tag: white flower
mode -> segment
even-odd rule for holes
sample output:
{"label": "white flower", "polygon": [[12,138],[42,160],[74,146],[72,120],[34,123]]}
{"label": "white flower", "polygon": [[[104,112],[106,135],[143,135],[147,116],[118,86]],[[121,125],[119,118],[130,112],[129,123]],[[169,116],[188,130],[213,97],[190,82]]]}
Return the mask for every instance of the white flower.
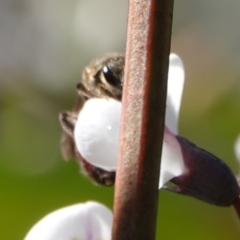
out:
{"label": "white flower", "polygon": [[[197,146],[185,138],[178,135],[178,118],[183,87],[184,79],[184,72],[182,62],[178,56],[171,53],[168,80],[167,103],[161,163],[159,186],[171,191],[196,198],[206,202],[220,206],[230,206],[239,198],[240,190],[238,183],[235,176],[230,169],[220,158]],[[100,99],[90,99],[84,106],[78,117],[74,134],[77,149],[86,161],[95,166],[107,170],[116,170],[119,135],[120,114],[121,110],[121,103],[114,100]],[[169,181],[173,182],[174,186],[164,186]],[[237,152],[238,160],[240,157],[239,148],[237,147]]]}
{"label": "white flower", "polygon": [[24,240],[111,240],[111,235],[112,223],[113,219],[112,212],[108,208],[101,204],[96,202],[89,201],[89,202],[74,205],[59,209],[49,214],[39,221],[28,233]]}
{"label": "white flower", "polygon": [[116,169],[117,161],[117,154],[120,124],[120,120],[122,103],[113,99],[93,98],[85,102],[83,109],[80,112],[77,123],[76,123],[74,132],[76,144],[78,150],[86,161],[87,161],[93,165],[110,171]]}
{"label": "white flower", "polygon": [[236,140],[235,143],[234,148],[236,157],[239,163],[240,163],[240,135],[239,135]]}
{"label": "white flower", "polygon": [[[78,150],[86,161],[95,166],[107,170],[116,170],[117,164],[118,145],[119,139],[120,119],[122,103],[112,99],[106,99],[94,98],[87,101],[79,114],[74,133],[75,142]],[[180,146],[175,136],[178,131],[178,118],[182,93],[184,82],[184,74],[183,65],[180,58],[176,54],[171,54],[170,59],[168,79],[167,104],[164,135],[162,156],[161,175],[159,182],[159,186],[160,188],[167,182],[173,178],[182,174],[185,172],[185,167]]]}
{"label": "white flower", "polygon": [[[234,150],[236,158],[237,158],[238,164],[240,164],[240,135],[239,135],[236,140],[234,146]],[[240,187],[240,170],[237,175],[237,180]]]}
{"label": "white flower", "polygon": [[163,187],[165,183],[166,183],[174,177],[182,175],[186,170],[185,165],[183,160],[182,151],[178,141],[175,136],[178,134],[178,120],[181,103],[182,94],[184,83],[184,69],[183,64],[180,58],[175,54],[171,54],[170,57],[168,77],[167,102],[165,117],[165,126],[163,143],[160,175],[159,184],[159,188]]}
{"label": "white flower", "polygon": [[168,77],[167,101],[167,104],[165,122],[166,126],[174,133],[177,134],[178,132],[178,120],[181,103],[182,94],[183,90],[184,82],[184,69],[183,64],[180,58],[175,54],[171,54],[170,57]]}

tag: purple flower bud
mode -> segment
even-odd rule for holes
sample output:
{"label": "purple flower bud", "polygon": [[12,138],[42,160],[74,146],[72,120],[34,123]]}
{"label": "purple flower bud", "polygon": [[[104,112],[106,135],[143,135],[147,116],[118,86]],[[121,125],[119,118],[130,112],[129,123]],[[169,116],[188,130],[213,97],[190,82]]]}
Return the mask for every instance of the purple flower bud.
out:
{"label": "purple flower bud", "polygon": [[217,157],[210,153],[198,147],[186,139],[180,136],[176,136],[181,148],[184,162],[187,169],[187,172],[179,176],[175,177],[170,181],[176,185],[176,187],[165,187],[166,189],[182,194],[193,197],[198,199],[215,205],[222,206],[228,206],[232,205],[235,200],[239,198],[240,190],[238,183],[234,175],[228,166],[221,160]]}

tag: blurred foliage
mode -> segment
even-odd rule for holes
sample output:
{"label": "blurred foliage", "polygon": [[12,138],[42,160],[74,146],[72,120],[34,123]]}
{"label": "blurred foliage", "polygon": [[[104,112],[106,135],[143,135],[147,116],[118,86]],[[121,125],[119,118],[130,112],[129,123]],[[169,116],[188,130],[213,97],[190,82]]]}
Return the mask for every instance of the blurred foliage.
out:
{"label": "blurred foliage", "polygon": [[[79,167],[76,161],[64,162],[60,156],[59,141],[61,130],[58,121],[58,114],[61,110],[70,109],[76,98],[75,84],[80,80],[83,67],[93,58],[100,54],[111,51],[124,52],[127,16],[127,1],[89,1],[85,0],[61,2],[53,0],[32,1],[2,0],[0,4],[0,147],[0,187],[1,191],[0,204],[0,239],[21,240],[33,224],[49,212],[64,206],[89,200],[95,200],[103,203],[112,209],[113,197],[113,188],[96,187],[89,180],[79,173]],[[236,0],[222,1],[184,1],[175,2],[172,50],[181,56],[185,65],[186,79],[180,119],[180,134],[225,160],[237,175],[238,168],[233,149],[233,144],[240,131],[240,94],[239,68],[240,56],[239,52],[240,36],[238,32],[239,21],[238,12],[240,2]],[[161,190],[159,203],[158,228],[158,239],[170,240],[175,239],[214,240],[239,239],[240,233],[239,221],[233,209],[215,207],[190,198],[180,196]]]}

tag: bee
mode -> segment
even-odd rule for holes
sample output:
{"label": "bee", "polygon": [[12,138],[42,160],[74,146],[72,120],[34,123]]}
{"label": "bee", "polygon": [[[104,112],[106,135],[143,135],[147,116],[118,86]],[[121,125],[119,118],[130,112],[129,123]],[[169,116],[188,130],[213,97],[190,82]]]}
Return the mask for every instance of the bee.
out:
{"label": "bee", "polygon": [[123,77],[123,72],[125,60],[123,55],[116,53],[107,54],[98,58],[93,61],[84,69],[81,80],[76,86],[78,94],[77,102],[73,109],[59,114],[59,120],[63,130],[61,141],[61,149],[62,155],[65,160],[69,160],[75,156],[79,161],[81,166],[82,172],[95,182],[101,185],[110,186],[114,184],[115,180],[115,171],[108,171],[94,166],[87,162],[81,155],[81,154],[76,147],[73,135],[75,126],[79,113],[87,100],[91,98],[113,98],[116,100],[121,101],[122,97]]}
{"label": "bee", "polygon": [[[73,135],[75,126],[78,118],[79,113],[88,99],[95,98],[112,98],[118,101],[122,100],[123,76],[125,59],[123,55],[115,53],[105,55],[96,59],[92,62],[84,69],[81,80],[77,85],[78,98],[76,104],[72,110],[60,113],[59,118],[63,131],[61,142],[61,148],[63,157],[67,160],[75,156],[79,161],[83,172],[95,182],[101,185],[110,186],[114,184],[115,180],[115,171],[108,171],[92,165],[85,160],[81,155],[81,153],[77,150]],[[189,196],[213,204],[220,206],[229,206],[233,204],[239,208],[240,202],[239,197],[240,191],[238,183],[234,175],[228,166],[216,156],[198,147],[183,137],[176,135],[174,140],[178,142],[187,171],[187,172],[175,177],[170,180],[175,186],[164,186],[164,189],[177,193]]]}

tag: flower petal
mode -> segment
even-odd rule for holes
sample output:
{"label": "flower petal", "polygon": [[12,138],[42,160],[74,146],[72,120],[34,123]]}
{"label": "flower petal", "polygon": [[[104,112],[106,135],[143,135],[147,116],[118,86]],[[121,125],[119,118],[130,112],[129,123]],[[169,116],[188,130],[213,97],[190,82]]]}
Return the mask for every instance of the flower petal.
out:
{"label": "flower petal", "polygon": [[206,202],[220,206],[228,206],[232,205],[237,198],[239,198],[240,191],[238,183],[235,176],[232,172],[230,168],[220,159],[216,156],[205,150],[197,146],[185,138],[179,136],[175,136],[181,148],[184,161],[187,170],[186,174],[182,174],[170,180],[175,184],[175,187],[166,188],[169,190],[181,194],[193,197]]}
{"label": "flower petal", "polygon": [[236,157],[239,163],[240,163],[240,134],[236,140],[234,147]]}
{"label": "flower petal", "polygon": [[160,171],[159,188],[162,188],[164,185],[166,183],[173,178],[178,176],[184,174],[186,170],[183,158],[181,147],[175,135],[166,127],[165,127],[164,131],[164,135],[162,153],[161,167]]}
{"label": "flower petal", "polygon": [[111,240],[111,231],[113,218],[112,213],[108,208],[103,205],[96,202],[90,202],[92,201],[81,204],[78,204],[66,207],[53,212],[49,214],[39,221],[29,232],[25,238],[25,240],[70,240],[74,239],[85,240],[100,240],[98,239]]}
{"label": "flower petal", "polygon": [[121,102],[115,100],[111,98],[110,99],[96,98],[91,99],[87,100],[79,114],[77,122],[75,127],[74,134],[76,145],[78,150],[83,157],[87,161],[93,165],[98,167],[109,171],[116,170],[119,137],[121,108],[122,106]]}
{"label": "flower petal", "polygon": [[183,90],[184,82],[184,69],[183,64],[180,58],[175,54],[171,54],[170,56],[169,63],[168,81],[167,100],[167,104],[165,122],[166,126],[174,133],[177,134],[178,132],[178,119],[181,103],[182,94]]}
{"label": "flower petal", "polygon": [[[80,113],[75,127],[74,136],[77,148],[84,159],[91,164],[108,171],[115,171],[117,166],[117,159],[120,125],[121,103],[113,99],[106,99],[94,98],[86,101]],[[181,149],[175,135],[177,133],[178,117],[184,81],[184,74],[183,65],[180,58],[176,54],[171,54],[170,58],[169,77],[166,115],[166,119],[165,121],[167,126],[164,133],[163,150],[161,172],[161,178],[159,181],[159,186],[160,188],[169,180],[184,173],[185,169],[182,157]]]}

